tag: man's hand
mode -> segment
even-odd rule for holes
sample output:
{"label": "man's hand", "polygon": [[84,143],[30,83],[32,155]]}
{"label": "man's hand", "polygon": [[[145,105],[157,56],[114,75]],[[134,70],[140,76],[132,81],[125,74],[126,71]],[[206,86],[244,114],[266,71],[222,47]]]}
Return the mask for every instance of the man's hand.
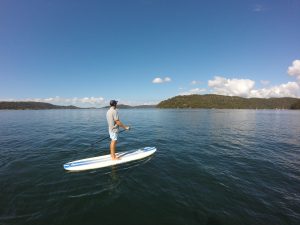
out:
{"label": "man's hand", "polygon": [[127,126],[126,125],[125,130],[130,130],[130,128],[131,127]]}

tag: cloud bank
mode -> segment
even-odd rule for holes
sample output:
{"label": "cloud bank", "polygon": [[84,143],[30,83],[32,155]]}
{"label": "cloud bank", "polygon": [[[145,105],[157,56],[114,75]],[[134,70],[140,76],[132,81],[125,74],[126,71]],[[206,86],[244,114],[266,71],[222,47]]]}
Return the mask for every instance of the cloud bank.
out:
{"label": "cloud bank", "polygon": [[202,94],[207,91],[206,90],[206,89],[199,88],[195,88],[184,92],[179,93],[179,95],[189,95],[198,94]]}
{"label": "cloud bank", "polygon": [[[211,92],[215,94],[226,95],[230,96],[253,97],[261,98],[282,97],[293,97],[300,98],[300,60],[297,59],[293,61],[291,66],[288,67],[287,73],[291,76],[296,78],[298,82],[289,82],[275,86],[273,86],[266,88],[259,89],[255,89],[255,81],[248,79],[230,79],[223,77],[219,76],[215,76],[213,80],[208,80],[208,85],[211,89]],[[263,85],[267,85],[271,82],[262,80],[260,81]]]}
{"label": "cloud bank", "polygon": [[257,90],[253,89],[251,92],[249,97],[267,98],[274,97],[300,97],[300,86],[295,82],[288,82],[288,83],[275,86],[269,88],[265,88]]}
{"label": "cloud bank", "polygon": [[56,97],[44,98],[31,98],[21,99],[15,100],[17,99],[10,99],[5,101],[27,101],[40,102],[44,102],[53,104],[58,105],[73,105],[81,107],[103,107],[101,106],[105,105],[105,101],[103,97],[90,97],[76,98],[78,97],[70,98],[64,98],[57,96]]}
{"label": "cloud bank", "polygon": [[[14,99],[0,99],[0,101],[23,101],[40,102],[44,102],[56,105],[60,105],[65,106],[72,105],[80,107],[91,107],[100,108],[109,105],[109,101],[106,100],[102,97],[90,97],[76,98],[78,97],[70,98],[65,98],[57,96],[56,97],[44,98],[34,98]],[[158,104],[161,100],[151,100],[147,101],[139,100],[120,100],[119,98],[119,104],[123,104],[132,106],[149,105],[154,105]]]}
{"label": "cloud bank", "polygon": [[169,77],[162,78],[158,77],[156,79],[155,77],[152,81],[152,83],[157,84],[162,83],[171,82],[171,78]]}
{"label": "cloud bank", "polygon": [[276,86],[273,86],[269,88],[255,89],[255,81],[248,79],[228,79],[220,76],[216,76],[213,80],[208,80],[208,86],[213,89],[211,90],[213,94],[225,95],[232,96],[237,96],[249,98],[252,97],[262,98],[281,97],[300,97],[300,85],[296,82],[290,82]]}

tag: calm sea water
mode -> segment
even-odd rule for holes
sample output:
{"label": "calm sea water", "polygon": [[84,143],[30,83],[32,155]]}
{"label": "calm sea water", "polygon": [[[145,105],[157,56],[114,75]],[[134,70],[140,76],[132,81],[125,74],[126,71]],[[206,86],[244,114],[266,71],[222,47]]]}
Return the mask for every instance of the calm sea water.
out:
{"label": "calm sea water", "polygon": [[109,145],[107,140],[91,148],[92,143],[107,136],[105,116],[106,110],[0,111],[0,225],[27,224],[76,225],[105,224],[152,224],[215,224],[300,224],[300,111],[250,110],[178,110],[142,109],[140,110],[120,110],[120,116],[124,123],[132,125],[132,131],[121,133],[117,151],[124,151],[146,146],[156,146],[158,150],[153,157],[136,162],[108,168],[74,173],[64,171],[62,165],[68,161],[107,154]]}

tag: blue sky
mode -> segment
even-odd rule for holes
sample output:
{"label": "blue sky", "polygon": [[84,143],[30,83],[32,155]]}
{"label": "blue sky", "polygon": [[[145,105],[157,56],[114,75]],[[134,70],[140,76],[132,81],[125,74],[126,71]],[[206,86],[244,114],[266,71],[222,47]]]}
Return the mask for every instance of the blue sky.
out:
{"label": "blue sky", "polygon": [[21,1],[13,0],[1,0],[0,5],[0,100],[27,100],[44,101],[57,104],[94,105],[105,105],[111,99],[116,99],[125,104],[151,104],[181,94],[206,94],[210,93],[248,97],[281,97],[285,96],[300,97],[300,0],[230,0],[226,1],[176,0],[100,0],[96,1],[34,0]]}

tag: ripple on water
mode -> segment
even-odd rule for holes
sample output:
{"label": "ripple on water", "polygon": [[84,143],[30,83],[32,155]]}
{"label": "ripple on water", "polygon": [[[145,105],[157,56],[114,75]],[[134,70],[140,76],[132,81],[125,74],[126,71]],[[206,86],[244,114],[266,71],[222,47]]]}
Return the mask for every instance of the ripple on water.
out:
{"label": "ripple on water", "polygon": [[300,185],[300,145],[298,135],[300,131],[299,112],[285,112],[245,110],[153,110],[123,110],[119,113],[125,121],[132,123],[133,129],[120,135],[118,151],[125,151],[144,146],[156,146],[158,150],[152,157],[140,161],[108,168],[75,173],[64,171],[62,164],[70,161],[109,153],[109,141],[104,141],[94,146],[90,146],[99,138],[107,137],[105,110],[64,110],[5,112],[0,112],[0,190],[0,224],[98,224],[100,220],[113,224],[266,224],[296,224],[300,219],[300,197],[298,189]]}

